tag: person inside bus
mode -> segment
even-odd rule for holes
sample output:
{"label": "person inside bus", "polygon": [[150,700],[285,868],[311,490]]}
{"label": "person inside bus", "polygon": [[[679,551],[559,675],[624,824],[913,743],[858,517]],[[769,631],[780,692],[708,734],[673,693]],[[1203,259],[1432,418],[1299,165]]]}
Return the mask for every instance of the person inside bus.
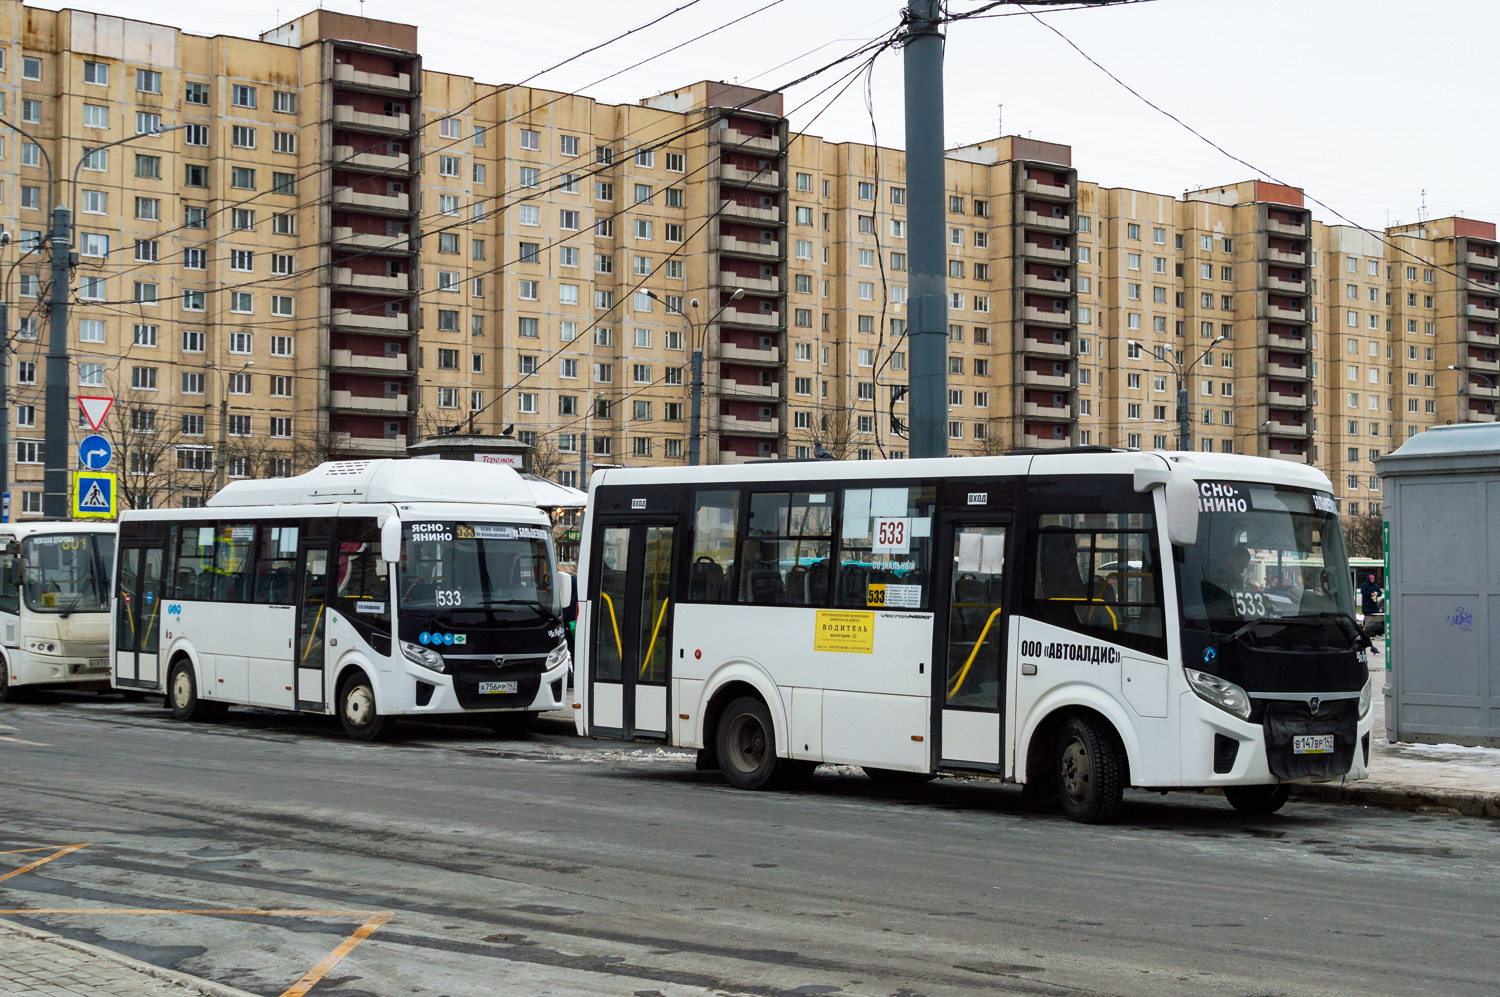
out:
{"label": "person inside bus", "polygon": [[1237,542],[1220,558],[1213,562],[1212,574],[1201,582],[1202,599],[1206,618],[1222,620],[1238,618],[1234,595],[1235,591],[1243,591],[1244,579],[1251,560],[1248,548]]}

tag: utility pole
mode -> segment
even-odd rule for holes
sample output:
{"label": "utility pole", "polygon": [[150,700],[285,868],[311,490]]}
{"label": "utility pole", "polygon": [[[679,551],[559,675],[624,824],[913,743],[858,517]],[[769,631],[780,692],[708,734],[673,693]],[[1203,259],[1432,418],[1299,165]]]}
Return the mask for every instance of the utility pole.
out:
{"label": "utility pole", "polygon": [[53,210],[51,244],[50,335],[46,362],[43,515],[49,519],[68,519],[68,484],[70,393],[68,342],[68,315],[71,263],[71,211],[60,203]]}
{"label": "utility pole", "polygon": [[910,298],[908,337],[911,362],[909,376],[910,457],[947,457],[947,316],[945,214],[946,205],[943,68],[944,38],[940,28],[941,8],[940,0],[910,0],[906,14],[906,35],[904,51],[908,253]]}

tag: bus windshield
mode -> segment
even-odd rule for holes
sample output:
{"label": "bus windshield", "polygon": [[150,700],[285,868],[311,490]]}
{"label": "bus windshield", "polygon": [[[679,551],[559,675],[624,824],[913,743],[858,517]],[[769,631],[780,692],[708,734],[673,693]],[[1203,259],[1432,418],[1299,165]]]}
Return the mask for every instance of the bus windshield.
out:
{"label": "bus windshield", "polygon": [[64,614],[78,612],[103,612],[108,609],[115,537],[108,533],[35,534],[22,540],[24,565],[23,588],[26,605],[31,611]]}
{"label": "bus windshield", "polygon": [[402,608],[436,613],[458,608],[487,610],[530,607],[544,614],[556,615],[559,610],[549,531],[543,527],[459,522],[405,523],[400,573],[400,603]]}
{"label": "bus windshield", "polygon": [[1345,548],[1333,498],[1323,493],[1250,482],[1199,482],[1200,512],[1198,540],[1192,547],[1176,548],[1184,620],[1189,626],[1220,632],[1232,632],[1255,620],[1353,617],[1353,600]]}

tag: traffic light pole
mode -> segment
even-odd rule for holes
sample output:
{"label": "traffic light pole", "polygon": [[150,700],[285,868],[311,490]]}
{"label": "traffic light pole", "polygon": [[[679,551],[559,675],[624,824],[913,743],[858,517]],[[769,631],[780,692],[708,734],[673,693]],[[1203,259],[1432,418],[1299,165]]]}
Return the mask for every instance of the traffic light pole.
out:
{"label": "traffic light pole", "polygon": [[912,458],[947,457],[947,314],[945,218],[945,163],[943,67],[944,38],[940,28],[941,6],[939,0],[910,0],[906,15],[907,28],[904,51],[908,254],[910,297],[908,337],[911,362],[909,377],[910,452]]}
{"label": "traffic light pole", "polygon": [[43,515],[49,519],[68,519],[68,492],[70,393],[68,342],[68,319],[71,255],[71,213],[67,207],[58,204],[53,210],[51,244],[50,332],[45,371],[44,476]]}

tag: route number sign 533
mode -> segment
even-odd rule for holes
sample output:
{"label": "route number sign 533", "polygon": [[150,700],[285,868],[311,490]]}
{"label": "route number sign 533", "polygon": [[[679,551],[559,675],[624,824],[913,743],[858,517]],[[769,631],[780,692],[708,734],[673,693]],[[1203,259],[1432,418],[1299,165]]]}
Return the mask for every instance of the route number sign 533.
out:
{"label": "route number sign 533", "polygon": [[873,520],[874,541],[873,548],[874,553],[905,554],[910,553],[910,520],[906,518],[894,518],[878,517]]}

